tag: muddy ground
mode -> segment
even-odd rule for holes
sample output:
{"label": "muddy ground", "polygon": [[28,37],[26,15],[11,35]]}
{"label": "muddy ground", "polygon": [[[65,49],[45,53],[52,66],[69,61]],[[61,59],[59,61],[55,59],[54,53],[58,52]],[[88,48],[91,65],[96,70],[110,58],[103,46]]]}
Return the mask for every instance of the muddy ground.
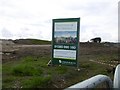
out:
{"label": "muddy ground", "polygon": [[[51,57],[51,49],[52,51],[51,45],[15,45],[9,46],[10,45],[6,46],[2,46],[2,61],[3,63],[13,60],[18,60],[23,57],[28,56],[43,57],[47,56]],[[109,56],[113,54],[116,54],[118,57],[119,59],[118,51],[119,47],[116,47],[115,44],[107,45],[106,45],[102,43],[101,44],[95,43],[80,43],[79,52],[79,59],[83,57],[88,57],[88,59],[92,58],[93,57],[94,59],[94,55],[96,58],[96,55],[102,56],[106,55],[110,55]]]}
{"label": "muddy ground", "polygon": [[3,45],[3,49],[2,60],[3,63],[8,62],[12,60],[21,60],[19,59],[27,56],[29,56],[42,57],[46,55],[49,56],[51,55],[51,46],[50,45],[46,46],[42,45],[15,45],[11,47],[9,46],[4,47]]}
{"label": "muddy ground", "polygon": [[[79,60],[78,60],[81,66],[83,65],[85,68],[84,61],[85,63],[87,62],[89,63],[91,59],[97,61],[102,61],[100,60],[105,61],[105,60],[108,61],[120,61],[119,57],[118,52],[119,47],[115,44],[111,44],[97,43],[80,43],[79,52]],[[2,62],[3,64],[7,62],[20,60],[20,59],[25,57],[28,56],[39,57],[37,58],[44,57],[51,57],[51,49],[52,51],[51,45],[15,45],[15,44],[11,46],[10,45],[4,46],[2,46]],[[54,81],[57,86],[64,85],[60,87],[62,87],[62,88],[67,86],[72,84],[70,83],[73,82],[77,82],[77,78],[70,81],[71,82],[63,85],[63,82],[59,82],[62,81],[63,77],[60,78],[60,79],[56,76],[55,80]],[[94,75],[94,73],[89,72],[89,69],[87,68],[86,71],[89,75],[86,77],[90,77]],[[119,62],[117,63],[111,63],[117,65]],[[78,74],[79,75],[77,72],[76,75]],[[53,87],[57,88],[54,86],[53,86]],[[93,61],[92,63],[94,63]],[[87,64],[85,65],[87,66]],[[82,80],[81,78],[80,80]],[[109,69],[108,70],[109,72]]]}

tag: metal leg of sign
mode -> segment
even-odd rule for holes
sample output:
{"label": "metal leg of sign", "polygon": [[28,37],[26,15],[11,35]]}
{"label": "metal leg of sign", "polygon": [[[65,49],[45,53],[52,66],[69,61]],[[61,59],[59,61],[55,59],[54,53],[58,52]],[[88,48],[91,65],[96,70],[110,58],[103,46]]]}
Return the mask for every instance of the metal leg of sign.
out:
{"label": "metal leg of sign", "polygon": [[78,71],[80,71],[80,68],[77,68]]}
{"label": "metal leg of sign", "polygon": [[79,64],[80,63],[77,63],[77,67],[76,71],[80,72],[78,71],[80,71]]}
{"label": "metal leg of sign", "polygon": [[81,69],[79,68],[74,69],[79,72]]}
{"label": "metal leg of sign", "polygon": [[52,61],[50,59],[49,62],[47,64],[48,66],[52,66]]}

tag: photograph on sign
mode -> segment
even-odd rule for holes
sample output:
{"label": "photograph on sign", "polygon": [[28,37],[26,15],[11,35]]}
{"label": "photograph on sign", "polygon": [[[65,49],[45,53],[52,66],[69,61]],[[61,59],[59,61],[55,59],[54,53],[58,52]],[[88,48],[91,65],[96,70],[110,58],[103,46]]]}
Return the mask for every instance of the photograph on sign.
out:
{"label": "photograph on sign", "polygon": [[66,44],[72,43],[76,43],[77,41],[77,32],[76,27],[77,29],[77,23],[75,22],[67,22],[61,23],[62,22],[58,23],[55,23],[55,27],[54,38],[54,42],[57,43],[65,43],[63,44],[67,43]]}
{"label": "photograph on sign", "polygon": [[77,32],[75,31],[55,31],[55,35],[54,39],[55,41],[53,42],[58,43],[66,43],[67,44],[72,43],[76,43],[77,41],[77,36],[76,38]]}

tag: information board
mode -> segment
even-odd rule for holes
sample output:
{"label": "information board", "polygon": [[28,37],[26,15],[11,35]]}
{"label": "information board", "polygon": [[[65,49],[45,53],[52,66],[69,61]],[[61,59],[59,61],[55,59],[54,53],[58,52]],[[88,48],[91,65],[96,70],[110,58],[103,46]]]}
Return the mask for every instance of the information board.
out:
{"label": "information board", "polygon": [[78,57],[79,43],[79,38],[80,18],[68,18],[66,19],[53,19],[53,25],[52,30],[53,28],[52,39],[52,64],[55,65],[53,64],[64,65],[77,66]]}

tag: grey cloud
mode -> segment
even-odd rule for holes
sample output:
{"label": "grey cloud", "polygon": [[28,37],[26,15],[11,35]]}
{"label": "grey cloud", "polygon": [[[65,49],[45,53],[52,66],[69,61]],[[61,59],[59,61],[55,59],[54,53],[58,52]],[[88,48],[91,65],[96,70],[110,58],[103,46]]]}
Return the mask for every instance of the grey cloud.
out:
{"label": "grey cloud", "polygon": [[14,18],[12,19],[20,18],[18,19],[22,18],[27,19],[28,18],[29,19],[33,17],[34,15],[30,12],[29,11],[22,8],[22,6],[20,7],[15,4],[15,1],[11,0],[0,0],[0,16],[5,17]]}
{"label": "grey cloud", "polygon": [[11,0],[0,0],[0,7],[14,7],[14,4],[11,3]]}
{"label": "grey cloud", "polygon": [[13,35],[10,31],[5,28],[4,27],[1,31],[2,35],[2,37],[9,38],[13,37]]}
{"label": "grey cloud", "polygon": [[42,32],[38,30],[34,29],[35,30],[32,30],[28,27],[23,27],[25,28],[21,28],[20,32],[15,35],[20,38],[22,37],[27,38],[39,38],[37,37],[42,38]]}
{"label": "grey cloud", "polygon": [[52,19],[47,19],[49,20],[45,20],[44,23],[50,24],[52,21]]}
{"label": "grey cloud", "polygon": [[[41,38],[45,38],[49,39],[52,33],[49,31],[52,31],[52,18],[61,17],[61,18],[66,17],[73,17],[80,16],[81,18],[81,23],[80,27],[81,27],[80,33],[82,37],[84,35],[83,39],[84,41],[87,37],[92,37],[98,35],[105,38],[110,39],[111,35],[109,32],[109,27],[112,32],[113,32],[110,27],[113,27],[114,29],[114,23],[116,20],[116,18],[114,19],[116,13],[116,9],[113,5],[112,7],[114,1],[112,0],[103,0],[89,0],[91,1],[85,0],[87,1],[81,0],[68,0],[68,2],[65,0],[63,0],[63,4],[60,3],[62,0],[59,1],[58,4],[59,5],[55,4],[56,7],[52,7],[56,0],[52,0],[50,1],[51,3],[48,4],[48,8],[46,8],[45,7],[47,6],[41,5],[42,1],[28,0],[0,0],[0,22],[2,27],[6,27],[2,30],[2,36],[12,38],[13,36],[18,37],[22,37],[22,38],[26,37]],[[105,26],[108,29],[105,31],[109,33],[104,33],[104,30]],[[95,32],[100,28],[101,30],[101,32]],[[95,33],[90,32],[93,30]],[[14,34],[10,33],[12,32],[16,33]],[[111,18],[106,18],[109,16]],[[111,22],[110,24],[106,22]],[[38,3],[37,7],[36,4],[36,3]],[[40,4],[37,2],[41,2]],[[46,9],[44,10],[43,10],[44,8]],[[112,10],[109,9],[111,8]]]}
{"label": "grey cloud", "polygon": [[93,33],[92,31],[94,37],[101,37],[102,39],[102,41],[112,41],[112,35],[108,32],[109,33],[100,31],[94,30],[93,29]]}
{"label": "grey cloud", "polygon": [[27,24],[29,25],[37,27],[41,27],[42,26],[43,28],[44,24],[40,23],[36,23],[38,22],[34,23]]}
{"label": "grey cloud", "polygon": [[[9,8],[8,10],[6,9],[0,10],[0,16],[2,16],[6,17],[4,16],[9,17],[14,19],[18,18],[19,20],[20,18],[25,19],[29,19],[33,17],[34,16],[30,13],[26,11],[12,8]],[[9,12],[7,11],[9,10]]]}
{"label": "grey cloud", "polygon": [[110,6],[110,2],[97,2],[99,3],[95,2],[87,2],[83,4],[81,4],[80,2],[78,3],[73,4],[75,3],[71,4],[69,4],[65,6],[66,10],[77,11],[85,11],[83,13],[90,15],[93,14],[91,15],[97,14],[95,15],[102,14],[102,12],[103,12],[109,8]]}
{"label": "grey cloud", "polygon": [[33,37],[33,34],[29,33],[25,31],[22,31],[18,33],[15,35],[17,38],[28,38]]}

